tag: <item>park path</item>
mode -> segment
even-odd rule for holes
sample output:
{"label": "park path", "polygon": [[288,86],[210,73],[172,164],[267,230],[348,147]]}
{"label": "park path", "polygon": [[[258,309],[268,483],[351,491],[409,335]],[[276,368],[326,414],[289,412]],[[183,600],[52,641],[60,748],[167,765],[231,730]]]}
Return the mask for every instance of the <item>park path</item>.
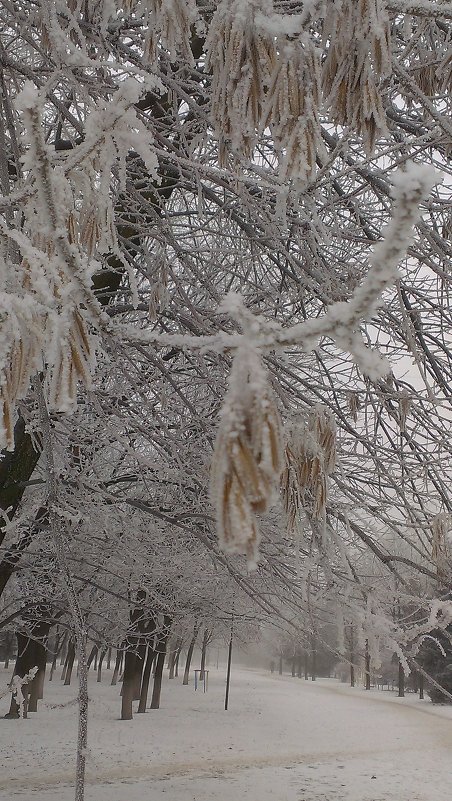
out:
{"label": "park path", "polygon": [[[118,691],[106,685],[92,684],[90,753],[86,801],[303,801],[449,801],[452,797],[452,709],[433,707],[428,700],[420,702],[413,696],[399,700],[389,693],[352,690],[330,679],[311,682],[250,670],[234,668],[229,712],[223,711],[224,670],[211,671],[209,692],[205,695],[175,681],[167,681],[162,699],[163,707],[127,722],[118,721]],[[75,725],[74,688],[62,688],[57,682],[46,686],[48,698],[40,712],[27,721],[0,721],[0,801],[37,801],[45,796],[46,801],[71,801]]]}

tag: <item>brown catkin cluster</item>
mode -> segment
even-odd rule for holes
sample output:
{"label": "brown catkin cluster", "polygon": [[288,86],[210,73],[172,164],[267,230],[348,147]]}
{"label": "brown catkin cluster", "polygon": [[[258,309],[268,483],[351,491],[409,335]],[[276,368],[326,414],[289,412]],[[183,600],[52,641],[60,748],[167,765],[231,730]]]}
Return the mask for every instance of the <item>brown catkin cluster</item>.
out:
{"label": "brown catkin cluster", "polygon": [[330,41],[323,71],[323,89],[326,103],[336,124],[349,126],[362,135],[364,147],[369,154],[373,151],[377,134],[386,132],[385,115],[380,90],[380,81],[391,74],[390,24],[385,4],[382,0],[343,0],[335,5],[326,18],[324,28],[324,39]]}
{"label": "brown catkin cluster", "polygon": [[240,157],[251,158],[258,133],[262,133],[268,128],[272,132],[282,177],[307,181],[313,176],[317,161],[324,153],[319,115],[324,100],[334,123],[352,128],[361,135],[367,152],[372,152],[378,134],[386,132],[385,115],[380,91],[381,81],[391,74],[390,31],[388,11],[383,0],[337,0],[329,5],[323,28],[324,45],[328,44],[327,55],[322,69],[321,53],[301,24],[298,31],[293,19],[285,34],[284,15],[275,11],[271,0],[258,1],[222,0],[213,16],[206,43],[206,67],[212,74],[212,120],[220,145],[220,161],[224,164],[229,150]]}
{"label": "brown catkin cluster", "polygon": [[258,557],[258,549],[260,537],[256,514],[267,512],[277,489],[283,461],[282,450],[282,431],[280,418],[273,393],[268,383],[266,371],[257,353],[237,352],[231,372],[229,391],[223,408],[213,456],[211,475],[211,494],[216,513],[220,545],[225,551],[246,554],[250,568],[255,567]]}
{"label": "brown catkin cluster", "polygon": [[320,128],[319,114],[321,105],[321,59],[320,50],[314,46],[309,37],[305,37],[302,41],[284,43],[280,46],[276,63],[268,88],[263,112],[262,129],[267,127],[271,130],[279,160],[281,179],[290,178],[293,174],[303,181],[313,177],[316,167],[316,156],[323,153],[322,141],[319,134]]}
{"label": "brown catkin cluster", "polygon": [[17,317],[15,321],[17,324],[11,332],[9,355],[0,374],[0,400],[2,413],[0,437],[1,446],[11,450],[14,446],[14,433],[15,411],[16,402],[25,396],[29,388],[30,380],[38,366],[41,353],[40,339],[37,334],[40,326],[39,320],[29,319],[30,325],[26,325],[26,317]]}
{"label": "brown catkin cluster", "polygon": [[315,520],[322,520],[325,514],[327,499],[327,478],[334,470],[336,462],[336,426],[332,414],[324,406],[316,405],[309,413],[303,425],[293,426],[286,448],[286,463],[282,478],[282,494],[289,534],[297,530],[297,522],[302,509]]}
{"label": "brown catkin cluster", "polygon": [[255,25],[255,14],[261,11],[262,4],[252,0],[247,5],[237,0],[220,3],[212,21],[206,41],[206,69],[212,70],[212,98],[211,115],[220,145],[220,163],[225,163],[227,158],[226,142],[231,144],[232,150],[248,158],[252,155],[257,131],[261,128],[265,98],[265,91],[276,63],[277,54],[274,37]]}

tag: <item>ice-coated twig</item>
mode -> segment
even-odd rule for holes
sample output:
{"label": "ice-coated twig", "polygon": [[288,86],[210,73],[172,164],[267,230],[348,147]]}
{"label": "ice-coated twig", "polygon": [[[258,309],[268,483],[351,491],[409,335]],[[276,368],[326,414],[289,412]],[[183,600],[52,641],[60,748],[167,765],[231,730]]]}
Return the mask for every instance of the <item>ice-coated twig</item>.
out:
{"label": "ice-coated twig", "polygon": [[[385,290],[395,283],[398,275],[398,264],[405,255],[413,235],[413,227],[420,215],[419,205],[428,195],[434,184],[440,182],[440,175],[429,166],[409,163],[404,168],[393,175],[393,190],[394,204],[392,220],[385,229],[383,239],[375,247],[369,259],[370,269],[363,281],[355,290],[348,301],[343,301],[332,304],[323,316],[285,328],[259,317],[255,318],[254,346],[263,351],[295,345],[300,346],[307,352],[314,350],[322,337],[329,337],[342,349],[349,352],[365,374],[374,379],[388,373],[388,364],[376,351],[372,351],[365,345],[359,330],[360,323],[371,319],[383,302],[382,296]],[[192,336],[146,332],[136,333],[132,326],[124,326],[119,333],[127,341],[209,351],[223,352],[239,348],[248,334],[229,334],[222,332],[214,336]],[[225,301],[235,317],[240,300],[235,296]],[[226,308],[223,301],[222,310]]]}

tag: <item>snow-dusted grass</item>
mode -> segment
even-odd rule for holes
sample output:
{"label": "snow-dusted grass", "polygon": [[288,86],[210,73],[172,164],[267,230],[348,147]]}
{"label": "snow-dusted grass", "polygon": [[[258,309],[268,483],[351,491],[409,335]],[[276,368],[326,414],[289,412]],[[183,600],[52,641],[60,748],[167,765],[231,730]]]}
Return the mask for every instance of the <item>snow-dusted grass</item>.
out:
{"label": "snow-dusted grass", "polygon": [[[87,765],[87,801],[315,801],[450,801],[452,794],[452,708],[434,708],[428,700],[421,702],[413,694],[402,700],[387,692],[353,690],[332,680],[305,681],[285,676],[233,667],[229,712],[223,710],[225,670],[210,669],[209,693],[194,692],[193,685],[182,687],[180,679],[164,682],[161,710],[151,710],[129,722],[119,721],[119,688],[109,687],[110,674],[106,672],[101,686],[91,674],[90,756]],[[56,676],[52,683],[46,682],[46,697],[37,714],[24,721],[0,720],[0,801],[41,801],[72,801],[76,726],[75,686],[64,688]],[[0,701],[0,716],[7,712],[7,698]],[[2,686],[9,680],[10,672],[0,671]]]}

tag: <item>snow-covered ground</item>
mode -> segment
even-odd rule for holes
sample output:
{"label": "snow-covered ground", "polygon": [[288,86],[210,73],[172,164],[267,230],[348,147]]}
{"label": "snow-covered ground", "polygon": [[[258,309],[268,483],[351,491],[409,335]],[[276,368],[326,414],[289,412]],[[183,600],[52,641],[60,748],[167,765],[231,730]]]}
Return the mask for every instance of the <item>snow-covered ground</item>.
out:
{"label": "snow-covered ground", "polygon": [[[429,700],[419,701],[413,694],[402,700],[387,692],[353,690],[332,680],[309,681],[233,667],[229,712],[223,710],[225,670],[210,669],[209,693],[194,692],[193,685],[182,687],[180,679],[164,682],[161,710],[150,710],[128,722],[119,721],[119,688],[110,688],[108,672],[100,686],[91,678],[90,752],[86,801],[286,801],[449,801],[452,797],[452,708],[432,706]],[[37,714],[24,721],[0,720],[0,801],[71,801],[76,727],[75,685],[64,689],[56,677],[50,685],[46,680],[46,698]],[[0,671],[1,687],[10,679],[10,672]],[[4,715],[8,706],[6,697],[0,703],[0,715]]]}

